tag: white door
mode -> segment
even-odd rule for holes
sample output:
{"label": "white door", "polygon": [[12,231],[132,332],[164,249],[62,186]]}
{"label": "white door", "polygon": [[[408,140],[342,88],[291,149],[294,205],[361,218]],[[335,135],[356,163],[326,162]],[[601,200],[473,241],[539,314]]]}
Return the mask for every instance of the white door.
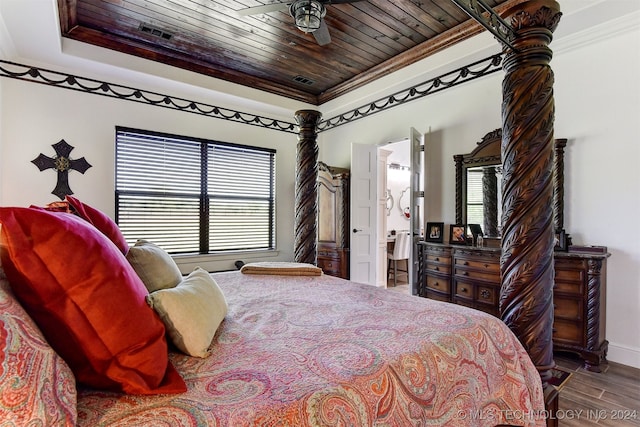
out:
{"label": "white door", "polygon": [[371,285],[376,285],[376,263],[377,191],[377,145],[351,144],[351,181],[350,198],[351,202],[350,217],[351,230],[350,251],[350,280]]}
{"label": "white door", "polygon": [[387,190],[387,174],[388,156],[393,152],[378,147],[377,156],[377,189],[378,207],[377,211],[378,215],[377,222],[377,247],[376,285],[383,288],[387,288],[387,267],[388,261],[387,250],[388,246],[387,227],[388,200],[389,194]]}
{"label": "white door", "polygon": [[413,278],[418,278],[418,247],[417,243],[421,240],[421,230],[423,227],[423,221],[422,217],[423,213],[424,198],[423,188],[421,188],[422,164],[422,147],[424,146],[423,135],[412,127],[410,130],[410,153],[411,165],[410,194],[410,231],[413,241],[409,261],[409,282],[411,285],[411,294],[417,295],[417,288]]}

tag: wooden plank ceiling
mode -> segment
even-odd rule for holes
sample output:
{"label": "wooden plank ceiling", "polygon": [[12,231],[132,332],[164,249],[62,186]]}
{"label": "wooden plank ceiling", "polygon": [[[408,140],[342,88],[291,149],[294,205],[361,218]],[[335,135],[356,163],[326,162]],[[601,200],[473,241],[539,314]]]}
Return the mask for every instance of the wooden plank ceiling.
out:
{"label": "wooden plank ceiling", "polygon": [[[237,11],[266,4],[287,2],[243,0],[58,0],[62,36],[95,45],[112,49],[313,104],[319,105],[478,33],[483,29],[450,0],[401,0],[397,1],[375,0],[335,4],[325,1],[326,13],[325,19],[332,41],[324,46],[318,45],[312,34],[306,34],[296,28],[288,9],[243,17]],[[484,0],[499,12],[525,0]]]}

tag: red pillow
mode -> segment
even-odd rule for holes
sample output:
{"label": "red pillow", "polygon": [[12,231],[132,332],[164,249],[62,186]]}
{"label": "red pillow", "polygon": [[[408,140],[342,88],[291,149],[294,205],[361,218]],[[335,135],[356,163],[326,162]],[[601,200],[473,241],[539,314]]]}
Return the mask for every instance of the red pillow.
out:
{"label": "red pillow", "polygon": [[40,328],[51,346],[67,363],[74,373],[78,382],[96,388],[135,394],[179,393],[186,390],[186,385],[169,361],[164,325],[145,301],[147,290],[125,257],[109,239],[85,221],[72,214],[50,212],[42,209],[18,208],[0,208],[2,266],[17,298]]}
{"label": "red pillow", "polygon": [[116,223],[111,218],[101,211],[94,208],[80,201],[73,196],[67,195],[65,199],[75,210],[77,215],[90,223],[110,239],[120,250],[124,255],[128,252],[129,246],[121,231]]}

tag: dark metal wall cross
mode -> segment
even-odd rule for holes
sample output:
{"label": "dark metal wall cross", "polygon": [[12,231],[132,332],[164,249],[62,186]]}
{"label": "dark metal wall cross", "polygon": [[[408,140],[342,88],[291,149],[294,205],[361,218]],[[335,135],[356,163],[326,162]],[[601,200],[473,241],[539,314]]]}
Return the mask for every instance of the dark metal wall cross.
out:
{"label": "dark metal wall cross", "polygon": [[86,161],[84,157],[77,159],[70,159],[69,155],[74,148],[63,139],[57,143],[52,145],[55,151],[57,157],[51,158],[41,153],[37,158],[31,161],[42,171],[49,169],[55,169],[57,172],[57,183],[52,193],[57,196],[62,200],[69,194],[73,194],[69,186],[68,179],[68,174],[69,170],[75,170],[83,174],[86,170],[92,166]]}

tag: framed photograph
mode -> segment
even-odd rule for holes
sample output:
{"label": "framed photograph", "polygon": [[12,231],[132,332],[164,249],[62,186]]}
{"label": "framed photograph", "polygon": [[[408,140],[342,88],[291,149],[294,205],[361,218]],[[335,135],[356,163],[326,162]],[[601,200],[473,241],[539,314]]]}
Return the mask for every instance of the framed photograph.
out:
{"label": "framed photograph", "polygon": [[427,231],[424,239],[428,242],[441,243],[443,242],[443,234],[444,222],[427,222],[426,229]]}
{"label": "framed photograph", "polygon": [[462,224],[450,224],[450,229],[449,244],[467,245],[466,229],[466,225]]}
{"label": "framed photograph", "polygon": [[554,249],[556,251],[567,251],[568,246],[567,243],[567,237],[566,233],[564,229],[555,232],[554,239],[555,244]]}

